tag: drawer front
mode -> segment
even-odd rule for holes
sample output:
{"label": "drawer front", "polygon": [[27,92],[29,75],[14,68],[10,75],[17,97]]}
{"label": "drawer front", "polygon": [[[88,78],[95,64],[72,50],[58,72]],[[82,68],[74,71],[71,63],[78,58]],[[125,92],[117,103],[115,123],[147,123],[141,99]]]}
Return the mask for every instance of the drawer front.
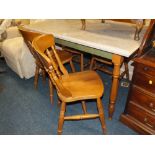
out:
{"label": "drawer front", "polygon": [[136,71],[140,72],[141,73],[147,74],[153,76],[155,76],[155,68],[141,64],[137,64],[136,67]]}
{"label": "drawer front", "polygon": [[147,95],[139,90],[139,89],[133,86],[131,92],[132,90],[132,94],[130,100],[136,103],[137,104],[138,104],[149,110],[150,110],[150,111],[155,113],[155,98],[152,97]]}
{"label": "drawer front", "polygon": [[147,112],[135,104],[131,102],[130,102],[128,106],[128,114],[136,119],[148,127],[154,130],[155,130],[155,115],[153,115]]}
{"label": "drawer front", "polygon": [[140,73],[136,73],[133,80],[133,84],[134,84],[144,89],[145,90],[146,90],[152,93],[153,94],[155,94],[155,77],[150,76],[146,76],[146,75]]}

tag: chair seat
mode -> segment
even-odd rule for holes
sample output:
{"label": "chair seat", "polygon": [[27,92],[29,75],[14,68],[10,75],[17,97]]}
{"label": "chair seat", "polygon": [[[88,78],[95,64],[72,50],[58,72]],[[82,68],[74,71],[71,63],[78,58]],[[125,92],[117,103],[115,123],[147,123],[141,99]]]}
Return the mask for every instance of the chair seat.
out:
{"label": "chair seat", "polygon": [[101,97],[103,95],[104,87],[101,79],[98,74],[94,71],[84,71],[82,72],[71,73],[70,72],[69,77],[63,76],[62,79],[62,83],[65,88],[70,92],[71,92],[72,96],[70,97],[60,96],[60,98],[62,97],[65,102],[70,102],[80,100],[91,99]]}

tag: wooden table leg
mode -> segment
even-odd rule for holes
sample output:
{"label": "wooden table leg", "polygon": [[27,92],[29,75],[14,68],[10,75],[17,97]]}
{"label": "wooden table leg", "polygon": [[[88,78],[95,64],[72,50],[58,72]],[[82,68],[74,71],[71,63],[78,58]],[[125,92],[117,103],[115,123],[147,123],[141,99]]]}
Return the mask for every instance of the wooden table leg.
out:
{"label": "wooden table leg", "polygon": [[86,29],[86,20],[85,19],[81,19],[82,27],[81,29],[84,30]]}
{"label": "wooden table leg", "polygon": [[123,59],[123,57],[118,55],[113,54],[112,59],[112,61],[114,65],[113,75],[113,79],[111,89],[110,99],[109,108],[109,119],[112,119],[113,114],[115,109],[115,105],[117,96],[119,83],[120,69]]}
{"label": "wooden table leg", "polygon": [[134,40],[139,41],[137,40],[141,40],[140,39],[139,35],[142,29],[144,24],[144,20],[136,20],[136,32],[135,30]]}

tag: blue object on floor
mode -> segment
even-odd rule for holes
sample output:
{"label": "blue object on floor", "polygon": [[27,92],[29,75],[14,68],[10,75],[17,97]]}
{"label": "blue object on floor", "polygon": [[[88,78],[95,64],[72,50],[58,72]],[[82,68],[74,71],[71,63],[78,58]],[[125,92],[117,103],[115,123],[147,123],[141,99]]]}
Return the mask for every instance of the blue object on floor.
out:
{"label": "blue object on floor", "polygon": [[[39,82],[38,88],[36,91],[33,84],[34,78],[26,80],[25,79],[21,79],[12,71],[7,67],[4,61],[0,61],[0,67],[6,68],[6,74],[0,74],[0,86],[3,86],[3,88],[0,92],[0,134],[5,135],[53,135],[57,134],[57,129],[59,113],[60,108],[57,104],[57,96],[55,90],[54,101],[55,101],[54,105],[51,105],[49,97],[49,93],[48,80],[47,80],[45,86],[42,82],[42,80],[40,77]],[[105,92],[102,101],[104,105],[105,109],[105,113],[107,129],[107,135],[131,135],[138,134],[120,122],[119,119],[120,115],[124,110],[128,92],[128,88],[120,87],[119,90],[116,106],[114,115],[112,121],[108,120],[108,108],[109,98],[111,83],[111,76],[107,75],[102,72],[98,72],[102,78],[104,82],[105,88]],[[65,121],[63,128],[63,135],[101,135],[102,131],[99,119],[92,119],[94,120],[70,121]],[[68,105],[67,108],[66,114],[73,114],[82,113],[81,104],[75,104],[73,105]],[[93,112],[97,110],[95,101],[86,102],[88,112]],[[78,68],[78,65],[75,67]]]}

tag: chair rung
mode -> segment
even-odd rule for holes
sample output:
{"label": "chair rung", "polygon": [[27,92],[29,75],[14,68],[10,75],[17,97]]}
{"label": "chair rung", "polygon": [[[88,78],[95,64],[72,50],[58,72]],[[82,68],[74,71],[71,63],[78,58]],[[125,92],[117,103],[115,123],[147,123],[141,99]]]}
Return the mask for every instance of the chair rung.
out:
{"label": "chair rung", "polygon": [[113,72],[109,70],[102,66],[97,65],[92,69],[96,70],[96,69],[104,72],[111,75],[113,74]]}
{"label": "chair rung", "polygon": [[122,79],[127,72],[128,71],[125,71],[120,74],[120,79]]}
{"label": "chair rung", "polygon": [[66,116],[65,115],[64,120],[74,120],[87,119],[95,118],[99,117],[99,114],[82,114],[80,115]]}
{"label": "chair rung", "polygon": [[113,63],[109,61],[103,60],[105,59],[97,58],[95,56],[95,60],[101,62],[105,64],[112,65]]}

